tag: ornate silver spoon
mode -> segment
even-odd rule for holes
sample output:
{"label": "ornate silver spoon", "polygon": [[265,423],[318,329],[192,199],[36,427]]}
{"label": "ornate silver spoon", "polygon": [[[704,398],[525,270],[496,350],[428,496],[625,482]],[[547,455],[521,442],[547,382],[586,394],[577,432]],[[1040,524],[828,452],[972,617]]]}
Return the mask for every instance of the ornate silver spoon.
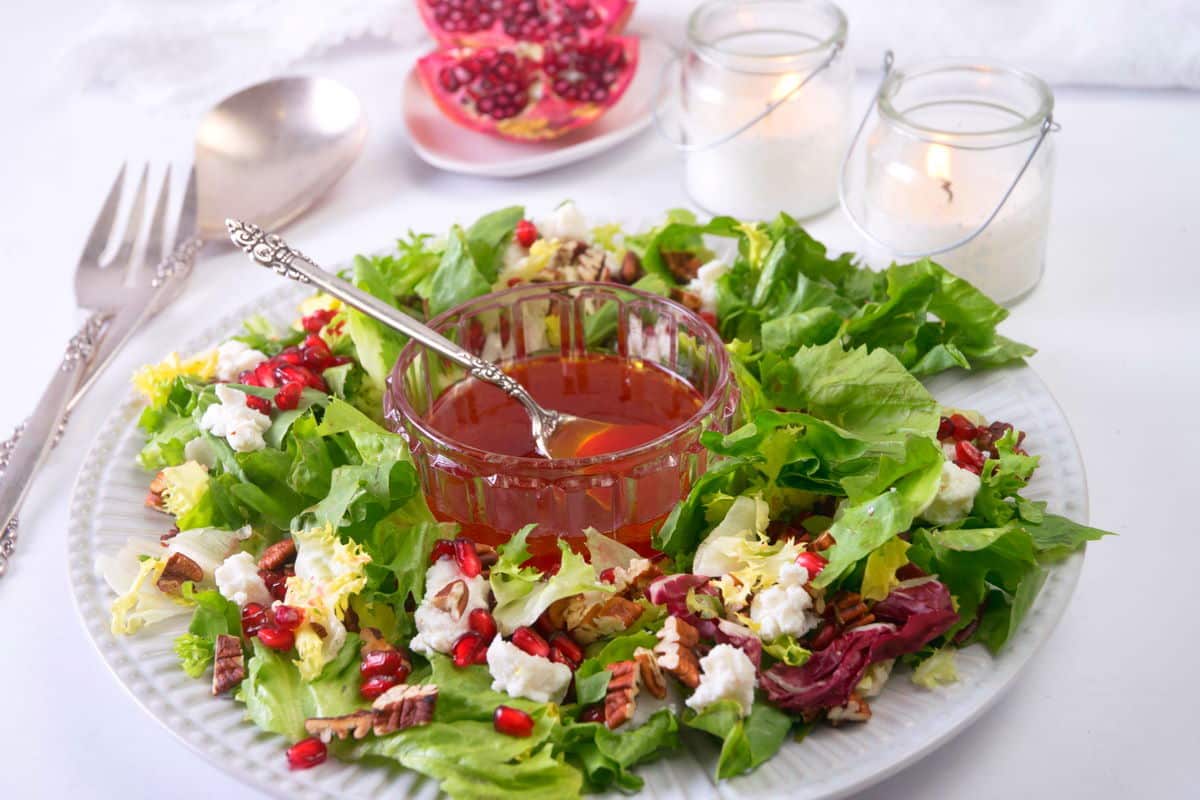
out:
{"label": "ornate silver spoon", "polygon": [[463,367],[475,378],[494,384],[520,403],[530,418],[531,432],[538,452],[548,458],[565,458],[574,455],[575,445],[592,434],[613,428],[614,424],[581,417],[543,407],[534,400],[526,388],[494,364],[475,355],[413,318],[321,268],[278,236],[266,233],[256,225],[233,219],[226,219],[226,226],[232,241],[260,265],[270,268],[280,275],[304,283],[313,285],[384,324],[401,332]]}

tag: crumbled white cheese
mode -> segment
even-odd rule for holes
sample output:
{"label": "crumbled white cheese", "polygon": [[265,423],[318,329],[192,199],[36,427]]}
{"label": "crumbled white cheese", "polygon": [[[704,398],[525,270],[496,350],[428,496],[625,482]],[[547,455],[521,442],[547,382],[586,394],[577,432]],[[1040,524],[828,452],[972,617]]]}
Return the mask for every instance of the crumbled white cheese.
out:
{"label": "crumbled white cheese", "polygon": [[[425,596],[413,616],[418,633],[410,642],[411,650],[427,655],[437,652],[448,653],[456,642],[468,629],[470,611],[488,607],[491,593],[487,579],[480,575],[473,578],[467,578],[458,568],[454,560],[450,558],[441,558],[427,569]],[[448,584],[456,580],[462,580],[468,588],[468,601],[461,617],[434,607],[431,599]]]}
{"label": "crumbled white cheese", "polygon": [[214,388],[220,402],[207,407],[201,419],[200,428],[217,436],[223,436],[236,452],[252,452],[265,448],[263,434],[271,425],[270,418],[258,411],[247,406],[244,392],[219,384]]}
{"label": "crumbled white cheese", "polygon": [[496,691],[504,691],[512,697],[519,697],[542,703],[552,702],[561,703],[564,698],[572,677],[571,668],[542,657],[529,654],[497,636],[488,648],[487,657],[488,668],[493,678],[492,689]]}
{"label": "crumbled white cheese", "polygon": [[239,552],[227,558],[214,572],[214,577],[219,593],[228,600],[241,607],[251,602],[267,606],[271,605],[272,597],[264,582],[258,573],[258,567],[253,557],[247,552]]}
{"label": "crumbled white cheese", "polygon": [[727,699],[737,701],[743,716],[749,715],[753,704],[756,681],[756,672],[753,662],[741,649],[728,644],[718,644],[712,648],[708,654],[699,660],[702,673],[699,686],[685,704],[699,712],[715,702]]}
{"label": "crumbled white cheese", "polygon": [[759,637],[767,642],[786,634],[799,637],[816,627],[821,617],[813,611],[813,599],[804,588],[809,579],[808,571],[803,567],[793,563],[782,566],[777,583],[756,593],[752,601],[750,614],[751,618],[758,626]]}
{"label": "crumbled white cheese", "polygon": [[218,380],[227,382],[236,381],[243,372],[253,369],[267,359],[266,355],[238,340],[230,340],[217,347],[217,363],[215,375]]}
{"label": "crumbled white cheese", "polygon": [[717,281],[730,270],[731,265],[722,259],[714,259],[699,267],[695,278],[690,281],[686,288],[700,299],[702,309],[706,311],[715,312],[717,300]]}
{"label": "crumbled white cheese", "polygon": [[964,518],[970,513],[976,496],[981,486],[981,480],[979,476],[946,460],[943,464],[938,491],[935,497],[919,516],[935,525],[945,525],[953,523]]}
{"label": "crumbled white cheese", "polygon": [[546,239],[556,239],[565,240],[570,239],[588,242],[591,238],[590,229],[585,218],[573,202],[567,200],[550,214],[539,219],[535,222],[539,235]]}
{"label": "crumbled white cheese", "polygon": [[210,441],[203,436],[197,436],[185,444],[184,455],[186,460],[196,462],[211,469],[217,464],[217,454]]}

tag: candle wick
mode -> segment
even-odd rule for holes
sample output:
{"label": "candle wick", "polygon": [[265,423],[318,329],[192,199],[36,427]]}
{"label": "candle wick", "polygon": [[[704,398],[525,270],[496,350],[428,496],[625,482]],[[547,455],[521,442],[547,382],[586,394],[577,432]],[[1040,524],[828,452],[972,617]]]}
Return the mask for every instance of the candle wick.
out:
{"label": "candle wick", "polygon": [[952,204],[954,197],[951,180],[943,179],[940,183],[941,187],[945,192],[947,196],[947,202]]}

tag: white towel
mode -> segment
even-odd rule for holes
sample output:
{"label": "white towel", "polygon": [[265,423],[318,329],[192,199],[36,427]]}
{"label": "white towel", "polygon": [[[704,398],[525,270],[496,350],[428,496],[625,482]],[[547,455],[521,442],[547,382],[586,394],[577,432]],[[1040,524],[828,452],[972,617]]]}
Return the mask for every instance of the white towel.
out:
{"label": "white towel", "polygon": [[[292,64],[353,39],[371,37],[410,46],[429,41],[410,0],[113,0],[99,20],[65,47],[59,79],[75,89],[106,92],[123,101],[180,112],[204,107],[234,89],[282,72]],[[995,60],[1032,71],[1053,83],[1155,87],[1200,87],[1200,0],[840,0],[850,20],[850,53],[862,71],[878,72],[884,50],[894,48],[900,65],[949,56]],[[642,0],[633,27],[652,30],[669,42],[682,45],[686,15],[698,4],[687,0]]]}

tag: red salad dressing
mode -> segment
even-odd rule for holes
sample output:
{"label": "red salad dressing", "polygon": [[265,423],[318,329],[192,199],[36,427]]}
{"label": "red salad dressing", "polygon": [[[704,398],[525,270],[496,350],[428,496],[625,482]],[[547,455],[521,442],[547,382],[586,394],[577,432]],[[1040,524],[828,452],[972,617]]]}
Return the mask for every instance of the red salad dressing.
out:
{"label": "red salad dressing", "polygon": [[[690,421],[704,404],[701,394],[686,381],[653,363],[595,353],[578,357],[542,356],[506,366],[505,371],[522,383],[542,406],[614,425],[571,443],[569,451],[579,458],[622,452],[654,440]],[[546,530],[545,524],[529,538],[533,553],[557,552],[553,543],[559,534],[577,534],[591,525],[647,553],[651,534],[688,489],[673,474],[636,472],[634,460],[619,456],[610,464],[587,470],[590,475],[600,472],[614,476],[627,497],[636,497],[636,506],[630,509],[631,520],[612,530],[614,496],[603,491],[588,490],[585,496],[569,498],[572,531]],[[426,420],[432,428],[463,444],[492,453],[537,458],[527,415],[519,403],[492,385],[470,377],[451,388],[435,401]],[[499,544],[524,523],[545,521],[539,505],[553,501],[553,492],[536,498],[532,492],[513,492],[498,506],[488,507],[495,526],[476,522],[464,526],[463,534],[488,544]],[[427,492],[430,506],[440,519],[462,521],[455,508],[463,500],[456,490],[442,493],[435,489]]]}

